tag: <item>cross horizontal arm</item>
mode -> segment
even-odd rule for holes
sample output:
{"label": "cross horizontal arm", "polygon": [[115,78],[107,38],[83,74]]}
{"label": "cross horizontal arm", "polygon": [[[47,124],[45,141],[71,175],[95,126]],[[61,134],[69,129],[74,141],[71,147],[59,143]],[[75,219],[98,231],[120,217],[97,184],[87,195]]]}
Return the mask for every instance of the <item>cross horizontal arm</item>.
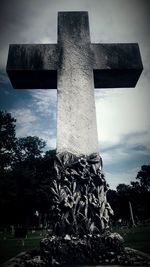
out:
{"label": "cross horizontal arm", "polygon": [[57,88],[57,71],[59,60],[58,61],[59,55],[57,44],[32,44],[34,45],[26,44],[17,45],[10,45],[8,58],[6,70],[11,81],[13,87],[17,89],[20,88],[24,89],[28,88],[33,89],[45,89],[50,88],[48,89],[53,89]]}
{"label": "cross horizontal arm", "polygon": [[138,44],[134,43],[130,44],[91,44],[91,48],[93,52],[94,56],[94,82],[95,88],[108,88],[131,87],[135,87],[143,68]]}

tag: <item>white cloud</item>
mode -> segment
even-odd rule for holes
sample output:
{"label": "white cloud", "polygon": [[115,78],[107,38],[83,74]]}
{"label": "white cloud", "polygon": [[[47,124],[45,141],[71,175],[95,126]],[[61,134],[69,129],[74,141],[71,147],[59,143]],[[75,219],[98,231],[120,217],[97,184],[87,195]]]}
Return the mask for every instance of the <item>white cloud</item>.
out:
{"label": "white cloud", "polygon": [[13,117],[17,119],[17,130],[16,132],[17,136],[22,137],[29,135],[33,135],[32,134],[34,127],[35,123],[37,122],[37,118],[33,113],[31,109],[27,108],[16,108],[18,109],[14,109],[10,110],[11,113]]}
{"label": "white cloud", "polygon": [[18,109],[15,109],[11,110],[12,115],[17,118],[17,121],[18,125],[23,125],[30,124],[36,121],[37,119],[38,118],[34,115],[33,115],[32,111],[28,108],[24,109],[26,108],[22,108]]}
{"label": "white cloud", "polygon": [[50,114],[53,119],[56,119],[56,106],[57,92],[56,90],[52,90],[46,89],[45,90],[41,89],[36,89],[34,90],[30,90],[31,95],[33,100],[33,102],[35,106],[35,111],[36,111],[40,112],[40,116],[41,115],[47,116],[46,115],[50,116]]}
{"label": "white cloud", "polygon": [[20,108],[11,110],[10,111],[13,117],[17,119],[16,125],[17,125],[16,133],[17,137],[21,137],[32,136],[37,136],[45,141],[47,145],[47,149],[55,149],[56,147],[56,137],[55,137],[53,132],[50,131],[50,129],[46,130],[43,130],[43,128],[41,124],[40,125],[40,120],[38,115],[34,113],[34,111],[28,108]]}
{"label": "white cloud", "polygon": [[115,149],[114,150],[110,148],[107,152],[103,152],[101,153],[104,164],[104,166],[111,164],[116,164],[116,166],[118,162],[118,169],[119,167],[119,162],[124,161],[124,162],[129,159],[129,150],[128,152],[121,147],[119,149],[119,147]]}
{"label": "white cloud", "polygon": [[102,92],[96,92],[96,106],[98,134],[99,140],[100,145],[108,143],[108,145],[117,144],[121,141],[124,136],[131,134],[138,133],[146,132],[148,134],[142,135],[137,137],[135,134],[135,138],[132,138],[132,144],[136,143],[148,145],[150,138],[150,122],[149,120],[150,116],[149,103],[150,95],[150,91],[146,88],[142,88],[138,87],[133,89],[128,88],[120,89],[107,89]]}
{"label": "white cloud", "polygon": [[[142,159],[145,160],[149,158],[150,152],[150,111],[149,106],[150,92],[149,87],[147,81],[145,81],[145,77],[141,76],[136,88],[111,89],[99,90],[95,90],[97,121],[100,150],[104,163],[104,166],[106,166],[106,170],[108,170],[110,165],[114,165],[114,171],[112,171],[112,177],[116,168],[118,171],[129,162],[133,162],[137,162],[137,165],[142,163]],[[117,182],[114,183],[118,183],[119,179],[123,181],[123,177],[127,174],[117,174]],[[127,180],[130,180],[130,175],[127,175]],[[111,179],[112,183],[115,180]],[[126,171],[128,173],[128,167]],[[124,173],[124,170],[121,172]],[[139,160],[141,157],[141,161]]]}

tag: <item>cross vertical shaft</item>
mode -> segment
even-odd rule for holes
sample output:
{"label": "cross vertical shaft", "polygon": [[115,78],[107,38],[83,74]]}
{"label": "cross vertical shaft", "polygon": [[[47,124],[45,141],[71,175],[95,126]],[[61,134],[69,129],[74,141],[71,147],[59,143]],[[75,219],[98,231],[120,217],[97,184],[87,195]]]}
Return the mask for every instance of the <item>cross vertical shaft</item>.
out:
{"label": "cross vertical shaft", "polygon": [[75,154],[89,154],[98,151],[98,143],[96,121],[93,78],[93,67],[91,63],[92,57],[90,47],[90,39],[88,17],[87,12],[82,12],[82,17],[80,12],[73,12],[61,13],[60,11],[58,18],[58,43],[61,48],[60,53],[60,67],[58,71],[58,92],[57,115],[57,151],[59,152],[68,151]]}

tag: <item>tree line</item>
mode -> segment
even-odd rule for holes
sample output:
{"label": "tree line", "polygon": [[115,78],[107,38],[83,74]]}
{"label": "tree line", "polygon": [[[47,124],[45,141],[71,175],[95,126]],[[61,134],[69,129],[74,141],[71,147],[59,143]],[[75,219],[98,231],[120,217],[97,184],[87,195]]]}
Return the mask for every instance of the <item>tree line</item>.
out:
{"label": "tree line", "polygon": [[[16,138],[16,121],[9,112],[0,111],[0,217],[1,215],[0,227],[5,227],[11,225],[31,226],[39,223],[39,220],[37,223],[37,215],[40,215],[40,220],[43,222],[46,216],[48,222],[51,220],[51,194],[50,185],[53,178],[53,164],[56,151],[54,150],[50,150],[46,151],[46,144],[43,140],[36,136],[29,136],[21,138]],[[121,218],[125,221],[130,221],[130,215],[129,202],[132,203],[133,213],[136,220],[145,220],[150,218],[150,212],[149,208],[150,198],[150,165],[143,165],[137,175],[136,182],[133,182],[129,185],[123,184],[119,184],[115,190],[109,190],[107,194],[108,200],[113,209],[115,214],[113,218],[113,222],[117,222]]]}
{"label": "tree line", "polygon": [[[114,220],[115,222],[121,218],[124,223],[134,223],[132,222],[131,221],[131,211],[132,213],[133,211],[133,215],[135,223],[141,223],[146,222],[150,223],[150,210],[149,206],[150,200],[150,165],[142,165],[136,176],[136,180],[130,182],[130,185],[124,184],[119,184],[116,188],[116,190],[109,190],[107,196],[108,200],[111,204],[112,207],[114,211]],[[132,204],[132,211],[129,209]]]}
{"label": "tree line", "polygon": [[30,224],[34,221],[37,210],[39,214],[49,214],[51,202],[50,195],[50,179],[52,179],[52,173],[53,159],[55,154],[54,150],[44,152],[46,144],[43,140],[35,136],[29,136],[21,138],[16,137],[15,125],[16,121],[9,113],[1,111],[0,114],[0,200],[1,226],[14,225],[21,225]]}

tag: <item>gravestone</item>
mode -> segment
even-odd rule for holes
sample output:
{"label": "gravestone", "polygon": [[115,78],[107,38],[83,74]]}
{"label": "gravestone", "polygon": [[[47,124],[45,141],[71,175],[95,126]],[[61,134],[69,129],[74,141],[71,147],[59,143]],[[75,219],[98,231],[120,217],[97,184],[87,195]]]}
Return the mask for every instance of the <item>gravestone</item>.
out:
{"label": "gravestone", "polygon": [[107,190],[107,184],[102,171],[102,160],[98,152],[98,144],[96,120],[94,94],[94,88],[108,88],[131,87],[135,86],[141,73],[143,68],[139,50],[138,44],[91,44],[89,29],[88,12],[58,12],[58,44],[10,45],[7,66],[7,72],[13,87],[18,89],[25,88],[35,88],[52,89],[56,88],[58,90],[57,113],[57,152],[54,164],[54,176],[51,185],[51,193],[53,197],[52,207],[53,229],[53,234],[56,236],[51,236],[41,242],[41,253],[43,260],[49,264],[85,264],[118,263],[118,256],[121,264],[125,261],[124,256],[125,252],[123,248],[121,235],[109,233],[109,218],[113,213],[106,196]]}

